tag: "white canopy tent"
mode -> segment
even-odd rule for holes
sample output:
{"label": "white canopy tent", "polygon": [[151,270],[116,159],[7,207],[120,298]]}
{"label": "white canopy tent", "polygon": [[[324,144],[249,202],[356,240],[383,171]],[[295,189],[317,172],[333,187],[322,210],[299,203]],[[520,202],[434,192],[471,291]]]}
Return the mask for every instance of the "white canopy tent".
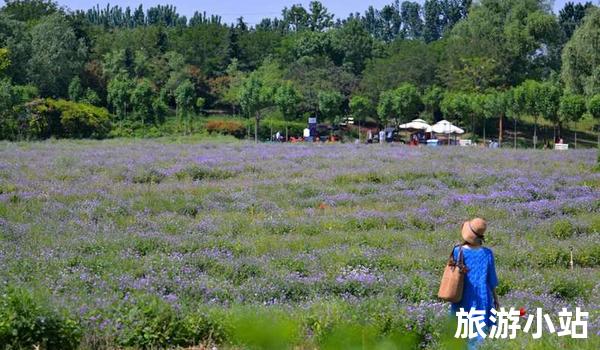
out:
{"label": "white canopy tent", "polygon": [[446,135],[455,134],[463,134],[465,131],[446,120],[442,120],[426,129],[426,132],[431,132],[441,134],[448,134]]}
{"label": "white canopy tent", "polygon": [[401,129],[412,130],[423,130],[423,131],[427,130],[430,126],[427,122],[421,119],[415,119],[411,121],[411,122],[399,125],[400,130]]}

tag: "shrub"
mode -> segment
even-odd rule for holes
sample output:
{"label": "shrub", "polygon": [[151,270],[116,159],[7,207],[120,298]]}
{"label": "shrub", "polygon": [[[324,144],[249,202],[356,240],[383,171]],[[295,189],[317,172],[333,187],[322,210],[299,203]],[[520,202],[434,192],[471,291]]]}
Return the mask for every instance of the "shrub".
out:
{"label": "shrub", "polygon": [[294,348],[291,346],[299,341],[301,333],[300,324],[289,315],[279,312],[273,312],[249,309],[234,312],[231,318],[232,330],[231,335],[233,343],[241,345],[243,348],[258,349],[279,349]]}
{"label": "shrub", "polygon": [[155,169],[140,169],[133,175],[132,180],[133,183],[139,183],[143,184],[152,183],[157,184],[161,182],[165,177],[165,175],[159,171]]}
{"label": "shrub", "polygon": [[574,252],[574,264],[581,267],[596,267],[600,266],[600,245],[595,244],[587,245],[580,250]]}
{"label": "shrub", "polygon": [[83,103],[79,103],[63,100],[48,100],[49,105],[60,111],[61,115],[60,119],[65,137],[84,138],[92,137],[97,138],[106,136],[110,130],[110,116],[106,109]]}
{"label": "shrub", "polygon": [[406,300],[413,303],[417,303],[424,300],[430,300],[432,296],[432,288],[423,277],[415,276],[409,279],[411,280],[399,287],[398,291],[398,295],[401,299]]}
{"label": "shrub", "polygon": [[563,219],[564,220],[559,220],[554,223],[552,227],[552,232],[553,236],[559,239],[566,239],[572,237],[572,236],[574,232],[575,228],[571,222],[569,220]]}
{"label": "shrub", "polygon": [[216,168],[209,168],[203,167],[196,165],[191,166],[187,167],[176,174],[176,177],[181,180],[186,177],[190,178],[196,181],[206,179],[225,179],[233,177],[235,175],[233,172]]}
{"label": "shrub", "polygon": [[355,323],[343,322],[325,331],[319,338],[319,345],[321,349],[402,349],[415,349],[418,345],[418,341],[415,336],[408,333],[402,333],[397,330],[392,331],[388,334],[380,334],[379,330],[372,326]]}
{"label": "shrub", "polygon": [[50,350],[54,349],[63,350],[76,349],[81,335],[78,322],[66,316],[60,314],[45,303],[41,302],[25,289],[11,287],[0,296],[0,344],[7,349],[16,348],[31,349],[37,346]]}
{"label": "shrub", "polygon": [[506,277],[504,277],[499,281],[499,285],[496,289],[497,293],[500,297],[505,295],[512,290],[515,289],[514,282],[510,279]]}
{"label": "shrub", "polygon": [[586,296],[589,292],[588,290],[588,286],[582,281],[573,280],[569,279],[559,279],[553,283],[551,289],[551,293],[561,298],[568,300],[572,300],[577,298]]}
{"label": "shrub", "polygon": [[144,237],[144,238],[139,237],[134,239],[132,243],[134,249],[140,256],[145,256],[157,251],[164,251],[164,243],[161,239],[157,238],[148,238]]}
{"label": "shrub", "polygon": [[568,251],[554,246],[547,246],[543,247],[539,247],[538,251],[534,257],[534,261],[535,261],[538,267],[567,267],[569,262],[570,256]]}
{"label": "shrub", "polygon": [[238,138],[243,138],[246,132],[246,128],[244,124],[240,122],[232,120],[209,120],[205,125],[207,132],[212,133],[217,133],[226,135],[230,135],[234,136]]}
{"label": "shrub", "polygon": [[179,327],[179,321],[175,311],[171,305],[156,296],[145,295],[136,297],[133,303],[125,305],[119,314],[123,316],[119,319],[121,326],[117,337],[120,345],[133,347],[150,348],[155,347],[164,348],[174,345]]}
{"label": "shrub", "polygon": [[82,138],[87,138],[91,137],[98,138],[105,137],[111,129],[110,116],[106,109],[98,107],[85,103],[80,103],[64,100],[38,99],[27,104],[29,115],[28,125],[31,136],[39,138],[47,138],[51,136]]}
{"label": "shrub", "polygon": [[224,316],[216,312],[202,312],[200,309],[199,311],[186,315],[181,322],[177,337],[178,339],[177,344],[197,344],[208,341],[213,341],[219,343],[223,342],[227,339],[226,328],[223,322]]}

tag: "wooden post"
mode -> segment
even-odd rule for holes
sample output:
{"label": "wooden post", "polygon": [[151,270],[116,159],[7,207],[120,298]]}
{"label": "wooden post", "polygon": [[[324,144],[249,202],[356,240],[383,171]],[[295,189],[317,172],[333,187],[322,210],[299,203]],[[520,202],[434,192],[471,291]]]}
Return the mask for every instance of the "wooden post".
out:
{"label": "wooden post", "polygon": [[572,270],[574,269],[573,254],[573,247],[570,247],[570,269]]}

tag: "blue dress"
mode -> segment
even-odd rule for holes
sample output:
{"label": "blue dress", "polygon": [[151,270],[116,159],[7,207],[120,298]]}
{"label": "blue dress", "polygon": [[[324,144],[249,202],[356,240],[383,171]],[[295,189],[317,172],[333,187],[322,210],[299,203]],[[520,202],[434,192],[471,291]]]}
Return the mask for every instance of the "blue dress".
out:
{"label": "blue dress", "polygon": [[[462,308],[468,312],[472,307],[477,310],[486,310],[485,321],[487,327],[493,325],[489,318],[491,314],[491,310],[494,306],[493,289],[498,286],[498,281],[495,267],[494,256],[491,249],[485,247],[469,248],[463,247],[464,262],[469,270],[466,275],[464,281],[463,296],[461,301],[457,303],[452,303],[451,308],[453,315]],[[455,247],[453,253],[456,260],[458,260],[459,248]]]}

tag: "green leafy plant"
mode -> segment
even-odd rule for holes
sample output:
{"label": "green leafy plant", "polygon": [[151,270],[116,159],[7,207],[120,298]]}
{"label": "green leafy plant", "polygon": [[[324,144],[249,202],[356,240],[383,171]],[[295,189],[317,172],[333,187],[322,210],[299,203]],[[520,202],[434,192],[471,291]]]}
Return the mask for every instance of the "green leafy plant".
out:
{"label": "green leafy plant", "polygon": [[4,349],[21,349],[39,347],[50,350],[68,350],[77,348],[81,334],[78,322],[74,319],[55,310],[45,301],[41,301],[39,295],[34,295],[23,288],[10,287],[0,294],[0,343]]}

